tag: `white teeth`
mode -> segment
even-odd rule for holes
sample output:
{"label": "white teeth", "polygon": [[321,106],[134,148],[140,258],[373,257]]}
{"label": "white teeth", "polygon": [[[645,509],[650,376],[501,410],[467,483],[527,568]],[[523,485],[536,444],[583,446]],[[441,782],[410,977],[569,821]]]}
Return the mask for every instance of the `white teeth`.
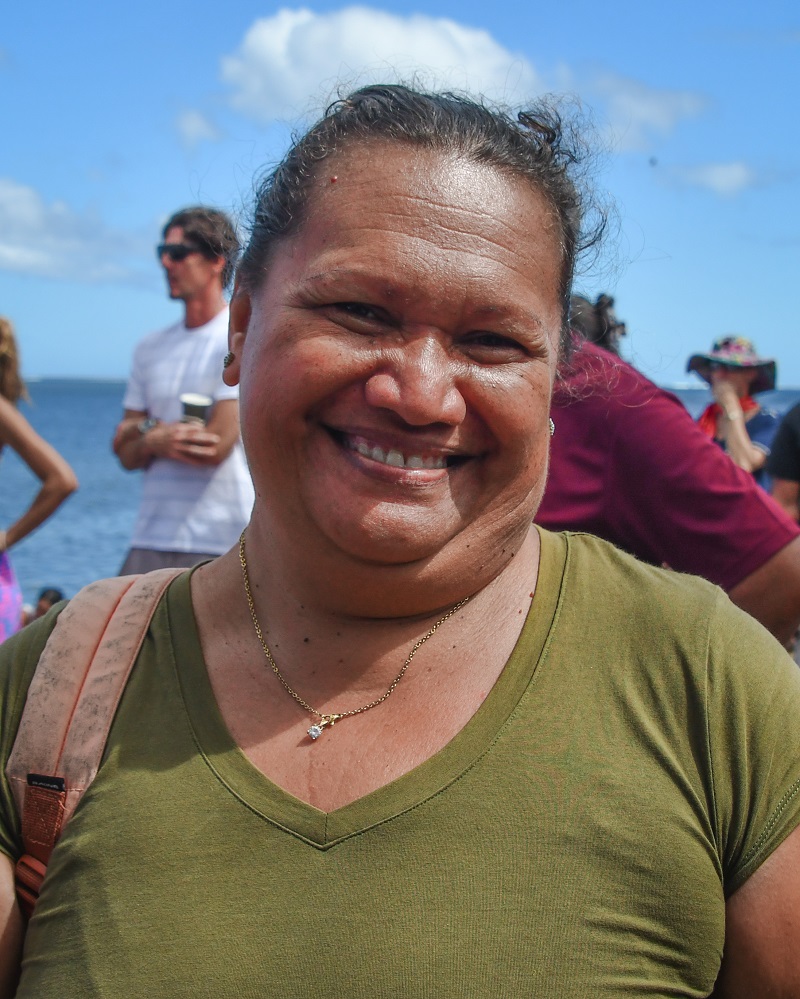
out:
{"label": "white teeth", "polygon": [[370,445],[365,439],[356,437],[348,440],[348,446],[359,454],[372,460],[392,467],[412,469],[443,469],[447,467],[446,458],[442,455],[425,457],[415,454],[405,457],[402,452],[394,448],[387,451],[376,445]]}

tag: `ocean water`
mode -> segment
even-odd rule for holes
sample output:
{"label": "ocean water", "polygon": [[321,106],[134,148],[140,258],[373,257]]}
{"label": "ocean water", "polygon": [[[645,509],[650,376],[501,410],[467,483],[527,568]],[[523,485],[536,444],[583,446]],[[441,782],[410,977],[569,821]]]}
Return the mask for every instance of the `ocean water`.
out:
{"label": "ocean water", "polygon": [[[122,471],[110,449],[111,438],[122,411],[124,381],[45,379],[30,384],[31,403],[21,405],[21,410],[37,431],[58,449],[72,465],[80,481],[80,488],[46,523],[12,550],[11,557],[27,602],[33,603],[41,588],[55,586],[70,596],[89,581],[116,573],[126,553],[140,497],[141,475]],[[5,448],[0,461],[0,525],[6,525],[16,517],[36,491],[39,482],[13,452]],[[761,397],[762,404],[782,413],[800,398],[800,389],[764,393]],[[695,417],[711,399],[707,389],[673,389]]]}
{"label": "ocean water", "polygon": [[[93,579],[116,574],[127,551],[140,496],[140,474],[123,471],[111,450],[110,443],[116,425],[121,416],[124,381],[45,379],[28,384],[31,400],[19,407],[32,426],[71,463],[81,486],[47,522],[12,549],[10,556],[27,602],[33,603],[43,587],[59,587],[68,597]],[[0,464],[0,525],[6,526],[23,510],[37,490],[39,482],[12,450],[4,447]]]}

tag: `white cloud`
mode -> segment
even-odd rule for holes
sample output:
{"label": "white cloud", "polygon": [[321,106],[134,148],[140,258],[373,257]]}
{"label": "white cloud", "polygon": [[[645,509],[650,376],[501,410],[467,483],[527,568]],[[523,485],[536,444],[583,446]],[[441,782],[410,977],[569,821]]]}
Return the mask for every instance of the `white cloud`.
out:
{"label": "white cloud", "polygon": [[609,73],[596,76],[591,84],[591,90],[603,99],[616,146],[620,150],[639,150],[651,148],[653,134],[668,135],[681,120],[698,116],[707,108],[707,101],[702,95],[688,91],[653,88],[639,81]]}
{"label": "white cloud", "polygon": [[206,141],[216,142],[222,138],[222,132],[207,117],[197,110],[187,110],[178,115],[176,119],[176,127],[183,144],[190,149],[194,149],[200,143]]}
{"label": "white cloud", "polygon": [[683,185],[703,188],[722,196],[733,196],[748,188],[755,186],[759,179],[755,171],[741,161],[730,163],[713,163],[700,165],[693,167],[675,168],[672,172],[674,177]]}
{"label": "white cloud", "polygon": [[112,230],[90,215],[80,216],[61,201],[53,201],[49,205],[35,189],[7,178],[0,177],[0,269],[52,278],[63,278],[90,283],[112,282],[147,286],[153,281],[151,276],[132,265],[131,261],[142,257],[146,241],[127,233]]}
{"label": "white cloud", "polygon": [[306,111],[309,104],[329,95],[342,80],[348,87],[373,81],[392,82],[413,77],[424,85],[469,90],[511,103],[523,101],[543,89],[534,67],[523,57],[507,51],[485,31],[463,26],[454,21],[417,14],[403,17],[371,8],[355,6],[322,15],[306,9],[282,9],[272,17],[259,19],[251,25],[236,52],[221,59],[221,77],[232,89],[230,104],[236,111],[262,124]]}

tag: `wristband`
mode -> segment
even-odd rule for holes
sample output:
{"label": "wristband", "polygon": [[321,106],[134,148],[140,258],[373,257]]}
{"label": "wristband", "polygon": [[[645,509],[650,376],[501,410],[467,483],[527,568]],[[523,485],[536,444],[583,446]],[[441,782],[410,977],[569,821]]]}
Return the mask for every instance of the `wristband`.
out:
{"label": "wristband", "polygon": [[726,410],[725,413],[726,418],[731,422],[740,419],[744,419],[744,414],[741,409],[736,411],[732,411]]}

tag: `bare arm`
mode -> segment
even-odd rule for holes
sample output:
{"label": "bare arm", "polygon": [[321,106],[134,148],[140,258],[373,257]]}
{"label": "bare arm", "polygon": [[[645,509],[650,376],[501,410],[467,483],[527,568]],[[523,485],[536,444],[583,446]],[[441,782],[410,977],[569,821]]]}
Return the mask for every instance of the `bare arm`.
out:
{"label": "bare arm", "polygon": [[56,450],[33,429],[23,415],[5,399],[0,398],[0,441],[13,449],[43,484],[26,511],[0,535],[0,550],[10,547],[28,535],[52,514],[57,508],[78,486],[77,478],[69,465]]}
{"label": "bare arm", "polygon": [[147,436],[140,433],[138,428],[140,423],[147,417],[146,411],[141,411],[126,409],[121,422],[117,425],[112,442],[112,449],[123,467],[127,470],[133,470],[145,467],[149,464],[153,456],[146,444]]}
{"label": "bare arm", "polygon": [[797,537],[729,591],[731,600],[762,623],[784,645],[788,644],[800,625],[800,537]]}
{"label": "bare arm", "polygon": [[800,865],[800,828],[797,828],[729,900],[726,907],[726,935],[722,967],[713,995],[715,999],[794,999],[800,996]]}
{"label": "bare arm", "polygon": [[215,466],[221,464],[230,454],[239,436],[238,400],[222,400],[214,405],[208,425],[180,422],[160,423],[142,435],[137,427],[148,415],[143,411],[126,410],[114,436],[112,447],[124,468],[131,470],[147,467],[155,457],[165,458],[193,465]]}
{"label": "bare arm", "polygon": [[794,521],[800,521],[800,482],[773,477],[771,493],[775,500]]}
{"label": "bare arm", "polygon": [[24,933],[23,918],[17,905],[14,886],[14,870],[12,861],[6,855],[0,855],[0,999],[11,999],[15,992],[19,971]]}

